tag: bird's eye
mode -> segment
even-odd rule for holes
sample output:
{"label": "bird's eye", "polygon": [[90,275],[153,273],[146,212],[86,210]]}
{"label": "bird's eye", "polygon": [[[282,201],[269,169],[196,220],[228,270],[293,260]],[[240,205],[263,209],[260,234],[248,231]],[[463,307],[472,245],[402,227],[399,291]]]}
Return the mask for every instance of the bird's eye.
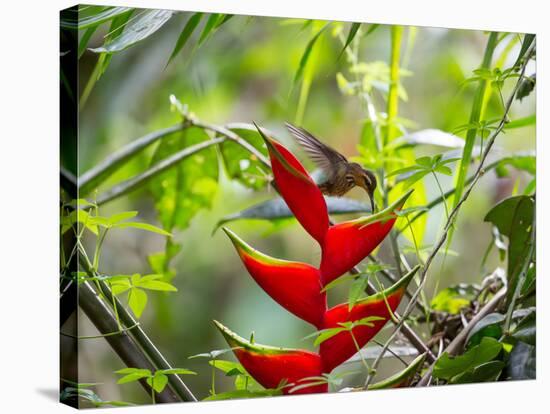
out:
{"label": "bird's eye", "polygon": [[354,176],[348,175],[346,175],[345,178],[348,183],[349,184],[355,183],[353,182],[355,181],[353,177]]}

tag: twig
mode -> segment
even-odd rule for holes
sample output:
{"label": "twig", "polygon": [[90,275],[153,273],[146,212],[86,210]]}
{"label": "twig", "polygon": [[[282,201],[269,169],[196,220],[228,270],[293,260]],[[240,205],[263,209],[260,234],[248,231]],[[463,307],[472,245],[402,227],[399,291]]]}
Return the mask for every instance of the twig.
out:
{"label": "twig", "polygon": [[[255,147],[232,131],[229,128],[212,124],[197,119],[189,118],[186,120],[192,126],[212,131],[236,143],[254,155],[265,166],[271,168],[269,160],[259,151]],[[250,129],[255,131],[257,129],[248,124],[242,124],[243,129]],[[263,128],[261,129],[270,135],[271,133]],[[234,124],[235,127],[241,124]],[[231,124],[227,125],[231,127]]]}
{"label": "twig", "polygon": [[[496,308],[501,300],[506,294],[506,288],[502,287],[492,298],[469,322],[464,328],[451,342],[443,352],[445,352],[450,355],[455,355],[461,350],[468,335],[473,327],[482,319]],[[431,379],[434,363],[429,368],[416,386],[419,387],[427,385]]]}
{"label": "twig", "polygon": [[[402,324],[411,312],[413,304],[418,298],[427,278],[427,273],[430,266],[442,245],[443,245],[458,213],[461,207],[468,198],[475,185],[484,172],[483,167],[486,159],[496,139],[506,124],[508,117],[508,113],[519,88],[520,82],[524,75],[527,63],[534,50],[535,43],[533,43],[526,55],[526,59],[517,82],[508,100],[503,114],[498,126],[493,132],[488,141],[485,149],[481,156],[479,165],[474,174],[473,179],[469,186],[463,194],[449,215],[442,234],[425,263],[420,276],[420,283],[412,298],[404,312],[403,317],[397,327],[387,340],[385,348],[387,348],[400,329]],[[375,372],[378,365],[385,350],[383,349],[380,355],[373,363],[371,372]],[[373,376],[369,375],[366,380],[364,388],[367,389],[369,383]]]}

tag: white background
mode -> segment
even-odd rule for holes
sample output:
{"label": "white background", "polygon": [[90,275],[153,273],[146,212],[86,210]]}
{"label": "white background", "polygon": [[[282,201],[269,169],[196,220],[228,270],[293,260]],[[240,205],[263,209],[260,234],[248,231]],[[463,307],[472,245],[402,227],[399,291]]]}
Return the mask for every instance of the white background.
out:
{"label": "white background", "polygon": [[[58,195],[59,189],[58,160],[59,131],[58,122],[58,11],[74,3],[59,0],[25,1],[8,0],[2,3],[0,80],[1,84],[0,165],[1,170],[0,235],[2,243],[0,251],[0,411],[7,413],[28,412],[33,413],[68,412],[73,409],[57,404],[58,368]],[[394,413],[399,410],[409,413],[493,413],[542,412],[550,391],[548,373],[548,304],[545,300],[548,293],[544,287],[549,265],[542,251],[547,244],[548,181],[549,141],[547,122],[543,114],[548,114],[548,51],[549,27],[544,2],[476,0],[432,1],[408,0],[364,1],[340,0],[336,1],[242,0],[209,1],[175,0],[113,1],[104,2],[114,5],[310,18],[424,26],[435,26],[537,33],[537,82],[538,228],[538,351],[537,381],[382,391],[365,393],[323,395],[252,400],[110,409],[102,409],[106,413],[200,413],[249,411],[266,413],[301,412],[331,412]]]}

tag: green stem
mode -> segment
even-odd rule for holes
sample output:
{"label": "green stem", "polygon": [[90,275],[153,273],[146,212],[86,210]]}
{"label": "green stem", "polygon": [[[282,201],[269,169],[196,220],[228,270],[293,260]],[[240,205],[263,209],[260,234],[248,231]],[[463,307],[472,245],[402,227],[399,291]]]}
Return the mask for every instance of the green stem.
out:
{"label": "green stem", "polygon": [[[466,176],[471,160],[477,130],[473,128],[467,131],[466,138],[461,160],[459,166],[455,189],[455,194],[452,207],[456,207],[460,199],[465,186]],[[479,82],[474,99],[469,120],[469,124],[478,124],[483,117],[487,101],[485,97],[489,84],[488,80],[482,78]],[[494,52],[497,45],[498,36],[498,32],[492,32],[489,37],[480,69],[490,69],[491,64]]]}
{"label": "green stem", "polygon": [[445,195],[442,189],[442,187],[440,183],[436,173],[432,170],[431,172],[436,182],[437,186],[439,190],[440,195],[443,200],[444,207],[447,221],[449,218],[449,212],[446,200]]}
{"label": "green stem", "polygon": [[392,26],[391,33],[391,46],[390,69],[390,82],[388,94],[387,109],[387,123],[384,144],[385,146],[394,139],[398,133],[395,123],[398,111],[398,95],[399,79],[400,57],[401,41],[402,43],[403,26]]}
{"label": "green stem", "polygon": [[87,82],[85,87],[79,100],[79,112],[82,111],[87,102],[88,99],[95,84],[99,78],[102,69],[106,54],[105,53],[101,53],[97,60],[93,70]]}
{"label": "green stem", "polygon": [[213,359],[212,362],[211,382],[211,393],[212,395],[216,395],[215,386],[215,359]]}
{"label": "green stem", "polygon": [[353,333],[353,329],[352,328],[349,332],[356,348],[362,363],[368,373],[370,372],[370,368],[367,363],[364,357],[361,352],[361,348],[360,348],[358,343]]}
{"label": "green stem", "polygon": [[93,269],[98,271],[99,267],[99,261],[101,249],[102,246],[109,229],[110,228],[105,228],[104,233],[103,231],[97,239],[96,237],[96,246],[94,254],[93,263]]}

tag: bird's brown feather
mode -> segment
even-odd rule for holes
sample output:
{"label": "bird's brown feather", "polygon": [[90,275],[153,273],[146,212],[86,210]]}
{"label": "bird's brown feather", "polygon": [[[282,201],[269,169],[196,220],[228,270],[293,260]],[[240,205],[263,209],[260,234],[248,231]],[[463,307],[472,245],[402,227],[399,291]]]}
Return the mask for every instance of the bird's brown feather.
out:
{"label": "bird's brown feather", "polygon": [[308,155],[327,176],[327,181],[333,181],[335,177],[341,176],[347,169],[348,161],[344,156],[332,148],[320,141],[310,133],[304,129],[293,125],[289,123],[284,123],[296,140],[303,148]]}

